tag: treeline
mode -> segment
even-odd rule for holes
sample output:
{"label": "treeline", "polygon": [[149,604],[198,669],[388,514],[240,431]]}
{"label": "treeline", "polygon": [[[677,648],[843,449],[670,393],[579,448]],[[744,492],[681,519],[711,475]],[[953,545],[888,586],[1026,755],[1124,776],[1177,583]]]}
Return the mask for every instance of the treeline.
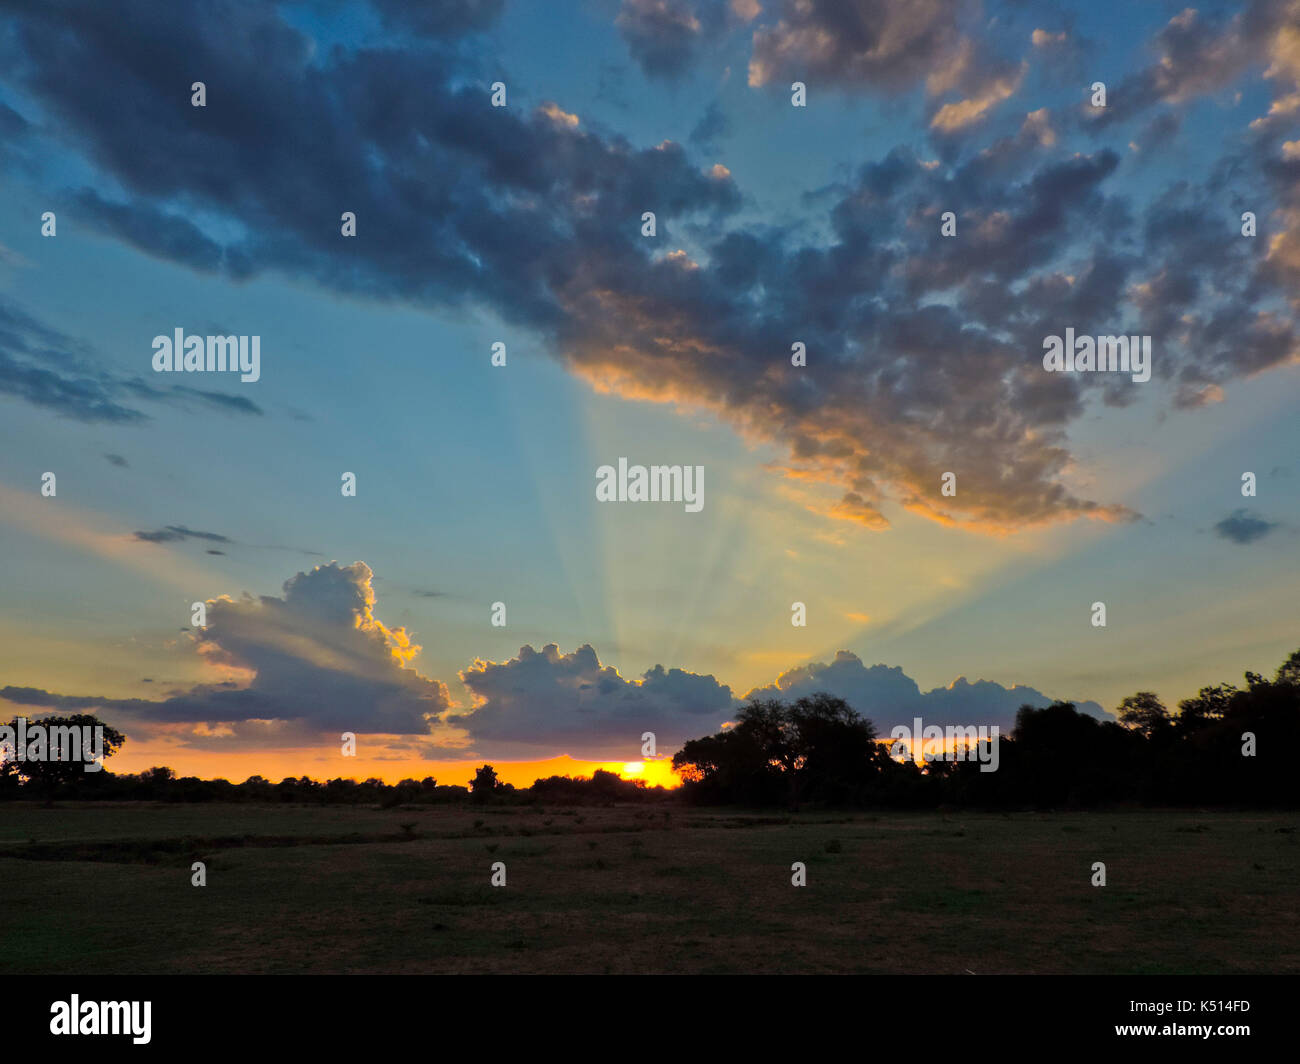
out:
{"label": "treeline", "polygon": [[[275,783],[256,775],[241,783],[178,776],[162,766],[138,774],[86,773],[78,762],[0,762],[0,800],[22,798],[186,802],[258,802],[395,806],[474,802],[559,805],[672,800],[742,806],[929,808],[952,806],[983,808],[1061,808],[1132,802],[1156,805],[1297,807],[1300,803],[1300,778],[1293,767],[1300,750],[1300,649],[1280,667],[1272,681],[1248,671],[1242,689],[1228,683],[1205,688],[1171,713],[1152,692],[1139,692],[1121,702],[1118,721],[1101,721],[1065,703],[1019,709],[1012,732],[958,760],[935,760],[924,765],[894,757],[872,722],[839,698],[821,693],[792,702],[753,700],[740,710],[735,723],[714,735],[688,741],[672,760],[684,783],[676,792],[598,769],[591,778],[548,777],[522,789],[501,781],[491,765],[482,765],[468,786],[439,784],[433,777],[387,784],[380,780],[287,778]],[[98,725],[94,716],[41,719],[40,724]],[[125,737],[106,727],[104,757],[112,756]]]}
{"label": "treeline", "polygon": [[378,806],[385,809],[403,806],[488,802],[500,804],[602,804],[631,801],[655,801],[670,797],[672,792],[662,787],[648,788],[643,781],[624,780],[615,773],[597,769],[591,778],[556,776],[536,780],[532,786],[522,789],[499,780],[492,765],[480,766],[469,786],[440,784],[433,778],[407,779],[391,785],[377,778],[362,780],[337,778],[326,781],[289,777],[277,783],[255,775],[238,784],[222,778],[178,777],[170,767],[155,767],[141,773],[84,772],[80,764],[53,765],[49,762],[23,765],[11,762],[0,768],[0,799],[175,802],[276,803]]}
{"label": "treeline", "polygon": [[1055,808],[1131,802],[1153,805],[1300,806],[1300,779],[1293,768],[1300,751],[1300,650],[1279,668],[1273,681],[1248,671],[1244,689],[1228,683],[1204,688],[1172,714],[1152,692],[1140,692],[1123,700],[1117,721],[1100,721],[1067,703],[1020,708],[1011,736],[998,736],[996,753],[987,742],[976,758],[918,763],[893,759],[870,721],[837,698],[822,693],[790,703],[773,700],[752,701],[739,712],[736,724],[713,736],[688,741],[672,762],[684,779],[684,797],[703,804],[860,806],[922,808],[945,805],[987,808]]}

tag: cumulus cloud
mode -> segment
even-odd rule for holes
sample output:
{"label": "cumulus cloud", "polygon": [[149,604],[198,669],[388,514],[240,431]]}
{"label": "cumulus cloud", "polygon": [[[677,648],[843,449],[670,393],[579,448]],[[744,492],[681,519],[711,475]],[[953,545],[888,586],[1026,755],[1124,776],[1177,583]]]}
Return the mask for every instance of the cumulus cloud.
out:
{"label": "cumulus cloud", "polygon": [[580,748],[589,756],[625,756],[639,748],[643,731],[655,732],[657,744],[668,751],[690,736],[712,732],[732,716],[734,701],[730,688],[712,677],[657,665],[637,679],[624,679],[612,666],[602,665],[595,650],[586,644],[564,655],[555,644],[548,644],[539,651],[528,645],[521,648],[517,657],[501,663],[478,660],[459,675],[478,703],[470,713],[448,715],[447,724],[465,728],[477,743],[511,743],[554,750],[555,744],[570,744],[572,754]]}
{"label": "cumulus cloud", "polygon": [[[465,729],[476,744],[516,756],[545,751],[619,758],[639,746],[642,730],[653,731],[662,750],[673,750],[686,739],[716,732],[744,704],[714,677],[657,665],[638,679],[625,679],[587,644],[566,655],[553,643],[539,651],[525,645],[514,659],[499,663],[478,661],[459,675],[479,703],[472,712],[448,715],[446,723]],[[857,655],[842,649],[830,663],[809,663],[782,673],[773,683],[750,691],[745,697],[792,700],[824,691],[843,698],[857,711],[872,719],[881,733],[918,715],[937,724],[996,724],[1009,732],[1020,706],[1046,707],[1054,700],[1032,688],[959,678],[950,685],[925,692],[900,668],[878,664],[867,668]],[[1095,702],[1079,701],[1079,710],[1104,719],[1104,710]]]}
{"label": "cumulus cloud", "polygon": [[[951,685],[924,692],[899,668],[879,664],[868,667],[852,652],[840,649],[832,662],[803,664],[780,675],[773,684],[750,691],[745,698],[776,698],[791,700],[824,691],[844,699],[860,713],[873,721],[879,734],[885,735],[897,724],[911,725],[915,717],[940,725],[997,725],[1007,733],[1014,726],[1016,711],[1025,704],[1041,709],[1055,701],[1033,688],[1017,685],[1009,688],[984,679],[973,683],[960,676]],[[1093,701],[1075,701],[1077,710],[1107,720],[1102,707]]]}
{"label": "cumulus cloud", "polygon": [[[193,632],[196,650],[223,679],[193,686],[159,701],[72,696],[10,686],[0,690],[0,699],[57,710],[103,710],[121,712],[149,724],[191,724],[190,742],[218,747],[284,745],[341,733],[428,734],[434,721],[451,706],[446,685],[420,675],[412,664],[419,651],[402,628],[389,628],[374,615],[375,598],[370,567],[359,561],[347,567],[332,563],[299,573],[284,584],[282,596],[221,597],[207,602],[207,627]],[[226,725],[213,731],[205,726],[214,723]]]}
{"label": "cumulus cloud", "polygon": [[[633,680],[622,676],[587,643],[566,654],[555,644],[522,647],[516,657],[500,662],[477,660],[458,674],[474,703],[455,707],[443,682],[422,675],[413,664],[421,651],[403,628],[390,628],[376,616],[373,572],[361,561],[344,567],[333,561],[288,579],[280,596],[220,597],[207,602],[207,626],[190,634],[194,647],[217,677],[154,700],[65,694],[15,685],[0,687],[0,700],[50,711],[103,713],[134,736],[162,735],[204,749],[233,750],[337,743],[340,732],[389,736],[413,756],[547,757],[565,753],[580,757],[630,759],[640,750],[643,732],[654,732],[660,753],[671,753],[687,739],[717,732],[743,703],[716,677],[658,663]],[[831,662],[801,665],[781,674],[772,684],[752,690],[746,697],[794,699],[821,691],[839,695],[883,730],[921,715],[937,723],[984,723],[1010,727],[1021,704],[1044,706],[1052,700],[1032,688],[959,680],[926,693],[898,667],[865,666],[859,656],[842,649]],[[1102,715],[1095,703],[1078,703],[1083,711]]]}

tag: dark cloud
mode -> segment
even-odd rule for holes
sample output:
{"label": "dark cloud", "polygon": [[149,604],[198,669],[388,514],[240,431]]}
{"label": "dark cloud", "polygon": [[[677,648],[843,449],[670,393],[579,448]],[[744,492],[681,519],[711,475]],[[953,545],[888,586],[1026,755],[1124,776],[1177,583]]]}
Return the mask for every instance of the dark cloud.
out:
{"label": "dark cloud", "polygon": [[207,532],[191,530],[183,526],[167,526],[161,530],[151,531],[134,531],[134,538],[144,542],[157,543],[174,542],[189,539],[195,539],[215,542],[228,543],[232,542],[229,538],[223,535]]}
{"label": "dark cloud", "polygon": [[671,79],[680,76],[695,62],[703,45],[717,38],[727,24],[729,9],[728,0],[623,0],[615,22],[632,56],[647,76]]}
{"label": "dark cloud", "polygon": [[0,698],[17,705],[37,707],[54,711],[79,712],[107,707],[126,712],[149,712],[158,704],[146,699],[114,699],[92,696],[72,696],[55,694],[36,688],[10,685],[0,688]]}
{"label": "dark cloud", "polygon": [[188,399],[227,413],[237,413],[255,416],[262,416],[264,412],[258,405],[242,395],[235,395],[180,385],[175,385],[170,389],[170,393],[183,399]]}
{"label": "dark cloud", "polygon": [[1180,106],[1194,99],[1224,89],[1252,67],[1263,69],[1274,58],[1281,68],[1300,61],[1300,56],[1288,58],[1286,51],[1297,46],[1282,35],[1300,19],[1300,5],[1294,0],[1252,0],[1229,17],[1202,14],[1190,6],[1178,12],[1156,35],[1149,48],[1153,53],[1151,63],[1108,88],[1105,108],[1094,108],[1087,102],[1081,109],[1085,126],[1098,132],[1161,105]]}
{"label": "dark cloud", "polygon": [[1223,398],[1223,386],[1234,378],[1254,375],[1300,358],[1300,331],[1293,317],[1282,312],[1275,299],[1285,290],[1275,287],[1268,240],[1242,238],[1240,214],[1224,209],[1222,193],[1211,182],[1198,187],[1182,181],[1165,190],[1151,205],[1142,224],[1145,246],[1154,264],[1131,290],[1140,331],[1151,335],[1164,351],[1163,366],[1176,387],[1174,406],[1187,409]]}
{"label": "dark cloud", "polygon": [[147,401],[168,402],[189,407],[199,406],[225,413],[231,413],[260,416],[264,413],[260,406],[241,395],[234,395],[180,384],[158,387],[139,377],[131,378],[114,378],[112,386],[124,394]]}
{"label": "dark cloud", "polygon": [[510,742],[554,749],[557,744],[566,744],[591,756],[620,756],[640,747],[643,731],[655,732],[657,743],[667,751],[693,735],[711,733],[732,716],[734,702],[730,688],[711,677],[656,665],[637,680],[623,679],[613,667],[601,664],[594,649],[586,644],[565,655],[552,643],[539,651],[530,646],[522,647],[517,657],[502,663],[479,661],[460,673],[460,679],[480,703],[471,712],[448,716],[447,723],[466,728],[477,744]]}
{"label": "dark cloud", "polygon": [[794,81],[803,81],[812,92],[824,86],[843,90],[899,93],[924,85],[930,129],[938,136],[948,138],[983,122],[1000,103],[1017,93],[1028,64],[994,49],[992,35],[981,33],[981,5],[971,0],[780,0],[777,24],[755,30],[748,77],[751,86],[777,85],[783,89]]}
{"label": "dark cloud", "polygon": [[[1216,163],[1205,189],[1218,193],[1198,220],[1208,228],[1219,229],[1220,205],[1228,197],[1257,214],[1262,231],[1270,213],[1280,231],[1263,244],[1262,261],[1243,273],[1229,266],[1219,272],[1242,297],[1213,322],[1222,337],[1234,332],[1247,338],[1242,349],[1216,343],[1214,352],[1228,355],[1228,370],[1195,366],[1182,378],[1175,404],[1188,409],[1221,397],[1220,381],[1238,372],[1251,373],[1300,357],[1292,320],[1282,320],[1253,304],[1267,300],[1266,286],[1275,286],[1294,311],[1300,311],[1300,158],[1287,147],[1300,101],[1300,0],[1252,0],[1230,16],[1201,13],[1190,7],[1173,16],[1152,41],[1153,59],[1149,65],[1109,89],[1106,108],[1081,107],[1083,125],[1098,133],[1156,107],[1161,109],[1136,139],[1140,148],[1154,147],[1177,130],[1189,105],[1204,96],[1224,91],[1248,74],[1261,74],[1272,93],[1268,111],[1250,121],[1241,146]],[[1194,227],[1182,235],[1187,242],[1206,242],[1197,219],[1184,215]],[[1220,243],[1214,263],[1243,257]],[[1197,313],[1187,334],[1197,332],[1205,316]],[[1243,244],[1234,230],[1233,243]]]}
{"label": "dark cloud", "polygon": [[121,382],[92,367],[83,348],[67,337],[46,327],[0,298],[0,394],[11,395],[69,418],[86,422],[136,423],[148,420],[145,414],[120,402],[123,389]]}
{"label": "dark cloud", "polygon": [[[983,679],[973,683],[961,676],[949,686],[937,688],[925,693],[901,669],[878,664],[867,668],[856,654],[841,649],[831,663],[809,663],[782,674],[772,685],[752,690],[745,698],[776,698],[791,700],[824,691],[842,698],[876,725],[878,734],[885,735],[897,724],[911,725],[914,717],[939,725],[996,725],[1006,733],[1014,726],[1016,712],[1023,704],[1041,709],[1055,701],[1033,688],[1020,686],[1006,687]],[[1074,703],[1080,711],[1102,719],[1109,719],[1100,705],[1088,701]]]}
{"label": "dark cloud", "polygon": [[[585,281],[560,293],[569,314],[559,337],[576,373],[626,395],[707,406],[744,432],[787,443],[793,474],[844,487],[842,502],[827,512],[877,528],[889,524],[880,509],[889,497],[937,519],[1003,529],[1085,515],[1117,520],[1131,516],[1121,507],[1078,497],[1058,479],[1070,460],[1063,431],[1096,381],[1042,373],[1042,338],[1074,321],[1117,318],[1130,265],[1111,251],[1107,237],[1124,229],[1126,210],[1101,189],[1118,162],[1110,151],[1025,168],[1041,150],[1030,140],[1009,142],[949,175],[902,150],[864,167],[831,208],[834,242],[818,247],[789,246],[784,234],[733,231],[708,246],[706,266],[667,258],[642,270],[636,285],[611,278],[590,250],[584,259]],[[938,213],[960,186],[962,240],[941,237]],[[970,491],[948,501],[939,497],[941,475],[950,470],[969,478]],[[781,352],[796,338],[808,346],[809,367],[796,371]],[[1020,158],[1021,180],[1008,180],[1000,154]],[[1069,280],[1057,263],[1070,246],[1078,248]]]}
{"label": "dark cloud", "polygon": [[[448,722],[467,729],[476,745],[487,743],[496,749],[505,743],[513,755],[523,756],[531,745],[552,750],[558,746],[590,756],[620,757],[639,744],[642,729],[655,732],[658,745],[671,750],[686,739],[717,731],[744,703],[733,698],[731,689],[712,677],[656,665],[639,680],[624,680],[611,665],[602,665],[593,647],[585,645],[566,655],[551,643],[539,651],[525,645],[515,659],[503,663],[479,662],[459,675],[481,704],[473,712],[448,716]],[[811,663],[785,672],[771,685],[751,690],[745,697],[791,700],[824,691],[838,696],[875,723],[881,734],[898,723],[910,724],[916,715],[936,724],[995,724],[1009,732],[1021,705],[1043,708],[1055,701],[1033,688],[959,678],[950,685],[923,693],[901,668],[878,665],[866,668],[858,656],[842,649],[831,663]],[[1080,711],[1107,720],[1104,709],[1093,701],[1076,702]]]}
{"label": "dark cloud", "polygon": [[[30,85],[78,133],[98,162],[115,173],[128,192],[113,203],[96,202],[91,221],[152,254],[165,253],[192,267],[243,277],[249,262],[314,273],[325,284],[379,297],[458,303],[472,296],[511,310],[511,318],[537,325],[553,322],[556,311],[547,287],[564,278],[563,262],[580,229],[625,224],[635,236],[642,210],[657,209],[666,228],[691,211],[733,209],[739,201],[733,184],[693,171],[679,146],[637,150],[620,141],[604,142],[540,111],[527,116],[490,107],[486,81],[473,83],[461,53],[391,48],[333,52],[314,63],[311,42],[260,4],[195,5],[167,11],[139,7],[124,19],[57,3],[43,7],[19,28],[23,58],[13,57]],[[171,71],[155,62],[160,51],[187,56],[184,66],[209,70],[209,106],[196,111],[185,96],[168,100]],[[248,237],[220,245],[190,220],[195,206],[238,218]],[[353,258],[338,258],[338,217],[343,209],[355,211],[366,237]],[[141,107],[106,108],[85,96],[103,78]],[[591,205],[577,216],[554,208],[580,200]],[[167,153],[145,151],[159,136],[171,146]]]}
{"label": "dark cloud", "polygon": [[[1133,515],[1112,500],[1087,498],[1069,486],[1068,430],[1092,398],[1123,406],[1142,384],[1042,372],[1042,339],[1071,325],[1101,335],[1141,329],[1154,337],[1155,376],[1183,407],[1214,400],[1228,381],[1296,359],[1296,326],[1284,303],[1300,274],[1300,236],[1246,242],[1230,231],[1221,173],[1158,197],[1139,215],[1111,186],[1119,155],[1058,143],[1045,109],[1027,114],[1018,131],[981,148],[957,135],[1009,98],[1022,72],[1017,56],[991,51],[975,6],[927,0],[783,4],[754,38],[757,82],[798,67],[802,77],[893,92],[924,84],[929,114],[945,145],[939,161],[896,148],[817,197],[827,208],[825,235],[735,221],[742,194],[725,170],[707,171],[674,142],[640,149],[550,104],[528,112],[489,107],[488,75],[472,51],[430,38],[413,45],[322,50],[269,7],[243,3],[109,10],[55,1],[18,15],[1,66],[107,174],[102,193],[81,195],[88,221],[151,253],[232,278],[273,269],[338,290],[426,307],[482,306],[541,335],[574,374],[619,395],[706,408],[748,437],[783,448],[786,473],[808,483],[809,506],[872,528],[886,528],[891,503],[943,522],[1000,531],[1086,516],[1120,521]],[[1293,168],[1276,146],[1270,156],[1244,153],[1237,185],[1270,181],[1260,209],[1290,209],[1300,232]],[[106,404],[146,386],[142,381],[80,397],[82,416],[141,416]],[[210,106],[196,110],[175,86],[206,70]],[[353,209],[365,238],[340,244],[338,216]],[[788,365],[791,341],[807,343],[807,369]],[[172,400],[230,405],[240,400],[174,392]],[[1206,43],[1177,31],[1161,42],[1166,50]],[[658,237],[639,236],[642,211],[657,212]],[[958,215],[958,237],[940,236],[939,212]],[[939,496],[942,473],[958,473],[958,496]],[[698,9],[665,2],[670,15]],[[77,410],[76,393],[57,400]]]}
{"label": "dark cloud", "polygon": [[129,462],[121,455],[109,453],[105,453],[103,457],[111,464],[118,467],[123,468],[129,467]]}
{"label": "dark cloud", "polygon": [[148,254],[199,270],[224,272],[236,279],[251,275],[251,265],[240,250],[227,248],[208,237],[188,219],[145,203],[122,204],[105,201],[95,190],[83,189],[76,192],[73,199],[78,217],[103,232],[116,237]]}
{"label": "dark cloud", "polygon": [[800,80],[813,84],[872,87],[895,91],[909,88],[933,74],[952,73],[971,43],[961,29],[961,19],[970,17],[975,5],[966,0],[877,0],[781,0],[775,7],[780,16],[777,24],[755,31],[749,77],[751,85]]}
{"label": "dark cloud", "polygon": [[[99,368],[94,352],[88,347],[46,326],[0,297],[0,394],[8,394],[77,421],[139,425],[150,417],[127,402],[133,399],[190,406],[199,405],[238,414],[261,415],[263,410],[247,398],[183,385],[157,387],[138,377],[127,377]],[[151,352],[145,347],[140,358],[147,364]]]}
{"label": "dark cloud", "polygon": [[1260,539],[1279,527],[1278,523],[1269,521],[1251,514],[1246,509],[1238,509],[1214,525],[1214,531],[1220,537],[1238,544],[1248,544]]}
{"label": "dark cloud", "polygon": [[[234,540],[224,535],[214,533],[192,530],[184,526],[170,525],[158,530],[134,531],[134,538],[139,541],[159,544],[195,540],[220,543],[229,546],[241,545]],[[243,546],[264,550],[287,551],[314,557],[321,557],[321,552],[304,548],[276,545],[252,544],[243,544]],[[205,552],[212,555],[225,556],[226,552],[221,550],[209,549]]]}

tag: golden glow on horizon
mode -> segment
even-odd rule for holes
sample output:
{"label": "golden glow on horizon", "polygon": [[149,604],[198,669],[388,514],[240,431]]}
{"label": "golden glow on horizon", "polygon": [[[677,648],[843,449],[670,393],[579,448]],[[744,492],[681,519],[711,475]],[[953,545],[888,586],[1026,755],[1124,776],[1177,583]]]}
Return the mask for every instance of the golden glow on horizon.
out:
{"label": "golden glow on horizon", "polygon": [[[307,776],[319,782],[334,778],[379,779],[388,784],[431,776],[444,785],[467,785],[481,764],[492,763],[500,780],[519,788],[528,788],[535,780],[552,776],[589,777],[599,768],[629,779],[644,780],[648,787],[676,788],[682,781],[673,771],[670,758],[627,763],[576,759],[567,755],[530,761],[509,761],[492,758],[449,761],[412,759],[393,760],[381,749],[378,757],[339,757],[336,747],[323,749],[319,747],[239,752],[201,750],[175,743],[132,743],[129,739],[120,752],[106,763],[109,770],[120,774],[139,773],[156,766],[171,767],[179,777],[224,778],[237,784],[256,774],[276,784],[285,778]],[[626,771],[629,765],[641,766],[634,772]]]}
{"label": "golden glow on horizon", "polygon": [[593,766],[619,774],[624,779],[643,781],[647,787],[662,786],[666,788],[674,788],[681,785],[681,779],[672,769],[671,758],[660,758],[655,760],[628,762],[612,762]]}

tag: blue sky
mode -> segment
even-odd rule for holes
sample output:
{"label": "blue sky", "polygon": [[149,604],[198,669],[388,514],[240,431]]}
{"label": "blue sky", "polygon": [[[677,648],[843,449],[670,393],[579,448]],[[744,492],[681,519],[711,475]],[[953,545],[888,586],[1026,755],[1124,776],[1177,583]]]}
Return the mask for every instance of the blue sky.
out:
{"label": "blue sky", "polygon": [[[0,685],[12,712],[93,707],[133,735],[134,758],[238,775],[236,766],[354,775],[332,755],[342,726],[370,737],[368,770],[397,777],[481,759],[634,761],[647,727],[671,744],[716,729],[744,695],[803,668],[881,723],[910,712],[868,667],[899,668],[925,692],[964,676],[1002,685],[971,712],[1006,722],[1013,685],[1110,709],[1133,690],[1154,688],[1169,704],[1247,669],[1270,672],[1297,644],[1300,236],[1300,41],[1295,0],[1223,4],[735,3],[671,0],[568,4],[450,2],[415,16],[397,2],[260,5],[0,6],[0,553]],[[1054,378],[1041,368],[1041,337],[1066,329],[1152,336],[1153,380]],[[261,380],[153,373],[151,340],[174,330],[261,336]],[[706,507],[596,502],[595,470],[618,459],[706,468]],[[188,631],[191,602],[221,603],[207,632]],[[808,343],[808,367],[789,365],[791,341]],[[640,235],[641,210],[657,211],[657,236]],[[1107,108],[1089,107],[1092,82],[1106,82]],[[957,497],[938,493],[944,470],[957,470]],[[207,107],[189,106],[193,80],[206,81]],[[357,211],[357,237],[339,234],[343,210]],[[507,85],[508,107],[488,105],[493,81]],[[807,604],[808,627],[791,627],[791,603]],[[339,494],[342,472],[358,474],[356,498]],[[1244,470],[1258,474],[1258,496],[1241,497]],[[1107,628],[1088,623],[1096,600],[1107,602]],[[57,237],[41,236],[42,212],[57,212]],[[944,210],[957,213],[957,236],[939,235]],[[57,497],[40,495],[43,472],[57,472]],[[807,107],[791,107],[792,81],[807,85]],[[1240,235],[1244,210],[1258,215],[1258,235]],[[494,341],[507,344],[507,366],[489,364]],[[823,674],[841,650],[862,661]]]}

